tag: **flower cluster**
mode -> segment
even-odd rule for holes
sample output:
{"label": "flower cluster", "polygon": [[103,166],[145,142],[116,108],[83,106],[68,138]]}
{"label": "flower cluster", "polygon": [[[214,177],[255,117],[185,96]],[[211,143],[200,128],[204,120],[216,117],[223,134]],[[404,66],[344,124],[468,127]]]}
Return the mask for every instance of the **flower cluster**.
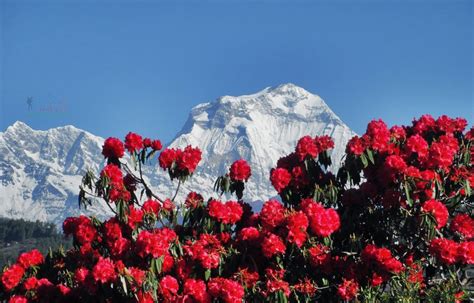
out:
{"label": "flower cluster", "polygon": [[238,202],[234,201],[227,201],[225,204],[217,200],[211,200],[208,204],[209,215],[216,220],[225,224],[235,224],[240,220],[243,213],[243,208]]}
{"label": "flower cluster", "polygon": [[162,151],[159,156],[159,164],[161,168],[168,171],[172,179],[177,178],[184,179],[188,176],[194,173],[195,170],[202,158],[202,154],[200,150],[189,145],[183,149],[173,148],[168,148]]}
{"label": "flower cluster", "polygon": [[445,264],[453,264],[459,262],[466,264],[474,264],[474,241],[469,241],[458,243],[452,240],[444,238],[436,238],[431,241],[430,246],[430,252],[441,262]]}
{"label": "flower cluster", "polygon": [[326,136],[322,136],[313,138],[309,136],[304,136],[298,142],[295,151],[279,160],[276,167],[270,172],[270,180],[273,186],[286,203],[297,204],[303,198],[309,196],[316,184],[326,184],[335,179],[331,172],[324,169],[331,165],[331,160],[329,156],[329,150],[334,147],[334,143],[330,137]]}
{"label": "flower cluster", "polygon": [[243,159],[241,159],[236,161],[231,165],[230,170],[230,178],[234,181],[247,181],[251,175],[251,169],[247,162]]}
{"label": "flower cluster", "polygon": [[[281,158],[270,172],[269,178],[278,195],[266,200],[258,212],[245,202],[243,192],[253,170],[243,158],[232,163],[227,174],[218,178],[215,184],[216,195],[205,197],[196,191],[178,195],[179,185],[192,175],[201,159],[201,151],[193,147],[162,149],[161,142],[129,133],[123,142],[116,138],[105,139],[102,153],[107,163],[97,177],[89,171],[84,177],[80,195],[81,205],[89,205],[103,199],[115,216],[104,220],[85,216],[67,218],[63,223],[64,235],[72,237],[73,247],[66,251],[60,249],[44,256],[37,250],[22,253],[15,262],[0,272],[0,302],[199,302],[325,302],[346,301],[363,302],[372,300],[406,302],[415,297],[423,301],[459,302],[471,295],[457,275],[474,263],[474,226],[472,196],[474,181],[474,129],[465,132],[467,120],[442,116],[436,119],[426,114],[409,126],[388,126],[381,120],[371,121],[364,135],[354,137],[347,143],[344,161],[333,168],[329,152],[335,145],[329,137],[303,136],[297,143],[294,152]],[[158,165],[180,181],[173,198],[160,197],[145,180],[142,168],[157,153]],[[223,193],[237,196],[220,201]]]}

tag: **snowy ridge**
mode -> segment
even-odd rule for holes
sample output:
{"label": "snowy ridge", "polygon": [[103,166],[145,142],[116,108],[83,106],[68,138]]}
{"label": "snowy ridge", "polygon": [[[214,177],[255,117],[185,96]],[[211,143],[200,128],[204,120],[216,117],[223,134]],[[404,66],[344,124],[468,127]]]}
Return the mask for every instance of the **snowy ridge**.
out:
{"label": "snowy ridge", "polygon": [[[194,176],[184,187],[182,194],[192,191],[202,192],[205,196],[216,195],[212,190],[213,182],[217,176],[225,174],[231,163],[240,158],[246,159],[252,168],[252,175],[246,187],[244,199],[248,201],[262,201],[277,195],[269,181],[269,170],[275,166],[278,159],[294,150],[297,140],[304,135],[329,135],[334,139],[336,148],[331,152],[335,163],[331,169],[336,169],[344,153],[346,143],[355,133],[350,130],[319,96],[310,93],[302,88],[292,84],[284,84],[273,88],[266,88],[258,93],[236,97],[224,96],[213,102],[200,104],[193,108],[189,117],[182,130],[171,143],[170,147],[183,147],[187,145],[199,146],[203,152],[203,159]],[[153,174],[152,183],[169,196],[176,185],[170,187],[165,175],[158,171]]]}
{"label": "snowy ridge", "polygon": [[6,131],[0,134],[0,216],[31,220],[50,221],[60,224],[65,217],[82,213],[89,214],[108,214],[105,205],[95,205],[86,211],[78,208],[78,194],[82,176],[89,168],[97,172],[102,164],[101,149],[103,139],[71,126],[60,127],[44,131],[34,130],[22,122],[15,122],[12,126],[8,127]]}
{"label": "snowy ridge", "polygon": [[[170,147],[198,146],[203,152],[203,158],[193,178],[184,184],[178,203],[190,190],[202,193],[206,198],[218,195],[211,190],[216,177],[225,174],[230,164],[240,158],[246,159],[252,167],[252,174],[243,199],[250,202],[265,200],[276,195],[269,181],[269,172],[279,158],[292,151],[298,139],[305,135],[329,135],[334,139],[336,147],[333,153],[333,159],[341,159],[346,143],[354,134],[326,104],[320,97],[292,84],[285,84],[274,88],[267,88],[254,94],[236,97],[232,96],[223,96],[215,101],[197,105],[193,108],[187,121],[180,132],[171,143]],[[78,208],[77,200],[78,188],[83,175],[88,168],[98,173],[103,164],[101,149],[104,139],[72,126],[59,127],[45,131],[34,130],[22,122],[16,122],[0,135],[0,216],[33,220],[51,221],[60,224],[66,217],[83,213],[87,214],[106,215],[110,214],[106,206],[100,203],[95,204],[86,211]],[[146,166],[146,173],[154,189],[163,197],[171,197],[176,187],[158,166]]]}

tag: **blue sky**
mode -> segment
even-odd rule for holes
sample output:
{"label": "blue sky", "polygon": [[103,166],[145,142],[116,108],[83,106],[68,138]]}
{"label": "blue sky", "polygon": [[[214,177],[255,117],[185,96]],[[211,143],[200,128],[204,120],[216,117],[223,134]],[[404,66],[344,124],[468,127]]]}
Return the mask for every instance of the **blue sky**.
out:
{"label": "blue sky", "polygon": [[[474,114],[473,81],[473,1],[440,0],[388,1],[195,1],[47,1],[3,0],[1,4],[1,46],[0,111],[1,131],[18,119],[40,129],[71,124],[102,136],[120,136],[132,131],[169,141],[181,129],[192,106],[225,95],[237,95],[256,92],[266,87],[291,82],[321,96],[344,121],[357,132],[362,133],[369,120],[381,117],[390,124],[410,122],[413,117],[423,114],[463,116],[472,123]],[[29,111],[26,102],[28,96],[33,96],[33,109]]]}

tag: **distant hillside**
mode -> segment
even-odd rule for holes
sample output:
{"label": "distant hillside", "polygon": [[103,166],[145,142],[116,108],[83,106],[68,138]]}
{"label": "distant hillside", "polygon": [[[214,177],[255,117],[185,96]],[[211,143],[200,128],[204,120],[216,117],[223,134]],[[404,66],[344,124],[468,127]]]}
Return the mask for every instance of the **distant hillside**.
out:
{"label": "distant hillside", "polygon": [[22,219],[12,219],[0,218],[0,268],[9,263],[15,262],[20,253],[36,248],[46,254],[50,247],[54,249],[62,245],[66,247],[71,247],[71,239],[65,239],[63,235],[58,231],[53,223],[47,223],[38,221],[34,222],[26,221]]}

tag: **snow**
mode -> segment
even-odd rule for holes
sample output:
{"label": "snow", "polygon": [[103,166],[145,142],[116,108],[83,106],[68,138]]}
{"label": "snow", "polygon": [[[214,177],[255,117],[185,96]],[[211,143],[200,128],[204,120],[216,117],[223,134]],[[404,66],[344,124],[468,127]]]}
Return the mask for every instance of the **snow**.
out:
{"label": "snow", "polygon": [[[304,135],[331,135],[337,148],[333,151],[334,159],[341,159],[347,142],[354,134],[326,104],[320,97],[292,84],[284,84],[274,88],[268,87],[256,93],[240,96],[226,96],[195,106],[182,130],[168,146],[173,147],[198,146],[203,152],[203,158],[193,178],[184,184],[178,202],[190,191],[198,191],[207,197],[216,196],[212,189],[215,179],[224,174],[232,162],[241,158],[247,159],[252,168],[252,175],[246,187],[244,198],[247,202],[263,201],[276,195],[269,181],[269,172],[279,159],[293,150],[297,140]],[[48,221],[60,224],[67,217],[83,213],[104,216],[110,215],[108,208],[100,202],[85,210],[78,209],[77,196],[82,176],[88,168],[96,172],[104,165],[101,150],[104,139],[71,126],[59,127],[44,131],[34,130],[24,123],[17,121],[0,135],[0,216]],[[171,197],[177,185],[156,165],[146,167],[146,173],[156,192],[165,197]],[[337,162],[331,169],[337,169]]]}

